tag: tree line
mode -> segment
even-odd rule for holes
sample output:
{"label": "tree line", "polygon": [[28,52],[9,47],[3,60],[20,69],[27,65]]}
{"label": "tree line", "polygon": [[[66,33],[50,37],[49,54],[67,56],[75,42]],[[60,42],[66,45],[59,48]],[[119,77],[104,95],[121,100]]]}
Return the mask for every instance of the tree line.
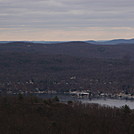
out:
{"label": "tree line", "polygon": [[5,97],[0,97],[0,132],[3,134],[133,134],[134,132],[134,110],[132,110],[126,105],[120,108],[104,106],[101,106],[97,104],[83,104],[79,102],[73,102],[69,101],[68,103],[60,103],[58,98],[56,97],[52,99],[44,99],[38,98],[34,96],[29,96],[25,97],[21,95],[19,95],[15,97],[11,96]]}

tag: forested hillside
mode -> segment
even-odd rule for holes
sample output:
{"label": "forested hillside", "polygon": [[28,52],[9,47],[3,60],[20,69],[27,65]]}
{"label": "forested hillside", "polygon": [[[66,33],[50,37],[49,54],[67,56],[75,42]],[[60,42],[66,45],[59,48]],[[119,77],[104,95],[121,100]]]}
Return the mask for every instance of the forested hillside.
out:
{"label": "forested hillside", "polygon": [[0,87],[1,91],[10,91],[14,90],[15,91],[22,90],[26,91],[38,89],[43,90],[70,91],[70,89],[75,90],[82,90],[87,89],[97,93],[97,91],[114,92],[115,93],[124,90],[122,91],[133,93],[134,85],[134,72],[133,49],[134,45],[126,45],[104,46],[99,46],[81,42],[72,42],[56,44],[39,44],[19,42],[13,42],[15,43],[0,44]]}

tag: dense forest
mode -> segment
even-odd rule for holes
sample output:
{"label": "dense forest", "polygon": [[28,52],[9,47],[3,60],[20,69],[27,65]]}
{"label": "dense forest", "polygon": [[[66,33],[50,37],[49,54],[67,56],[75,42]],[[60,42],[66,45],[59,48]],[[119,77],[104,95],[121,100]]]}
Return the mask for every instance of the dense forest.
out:
{"label": "dense forest", "polygon": [[0,92],[5,93],[26,91],[47,90],[55,90],[61,92],[72,90],[89,90],[95,93],[99,91],[100,92],[106,92],[115,93],[123,91],[127,93],[133,94],[134,88],[134,54],[133,56],[134,44],[104,45],[95,45],[87,43],[81,42],[71,42],[55,44],[41,44],[37,43],[17,42],[12,42],[10,43],[0,44]]}
{"label": "dense forest", "polygon": [[74,102],[68,101],[68,103],[66,104],[60,103],[58,98],[56,97],[50,100],[45,100],[31,96],[27,97],[23,97],[22,95],[18,95],[17,97],[0,97],[0,133],[5,134],[133,134],[134,132],[134,110],[130,110],[130,109],[127,105],[123,106],[120,108],[113,107],[101,106],[97,104],[82,104],[79,102]]}

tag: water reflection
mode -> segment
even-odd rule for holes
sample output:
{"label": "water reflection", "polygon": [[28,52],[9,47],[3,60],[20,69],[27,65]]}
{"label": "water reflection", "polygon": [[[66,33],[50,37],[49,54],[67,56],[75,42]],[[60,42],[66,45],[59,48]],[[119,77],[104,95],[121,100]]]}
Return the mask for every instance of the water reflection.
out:
{"label": "water reflection", "polygon": [[129,100],[115,99],[95,99],[89,100],[83,99],[82,102],[85,103],[96,103],[101,105],[105,105],[115,107],[120,107],[124,105],[128,105],[131,109],[134,109],[134,101]]}
{"label": "water reflection", "polygon": [[133,101],[131,100],[115,99],[97,98],[99,99],[95,98],[91,99],[85,98],[81,99],[76,97],[72,97],[71,95],[67,94],[35,94],[39,97],[48,99],[49,98],[54,98],[56,95],[60,100],[62,102],[66,102],[71,100],[72,101],[81,101],[83,103],[96,103],[101,105],[105,105],[115,107],[120,107],[124,105],[128,105],[131,109],[134,109],[134,99]]}

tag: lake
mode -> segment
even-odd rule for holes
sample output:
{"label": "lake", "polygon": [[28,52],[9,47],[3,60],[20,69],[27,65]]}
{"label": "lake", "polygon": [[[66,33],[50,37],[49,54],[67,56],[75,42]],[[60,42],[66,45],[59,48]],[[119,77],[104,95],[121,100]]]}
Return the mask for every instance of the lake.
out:
{"label": "lake", "polygon": [[96,103],[101,105],[105,105],[113,107],[122,107],[123,105],[127,105],[132,109],[134,109],[134,99],[133,101],[129,100],[124,100],[126,99],[122,100],[124,99],[106,99],[102,98],[100,99],[94,99],[90,100],[84,99],[81,101],[84,103]]}
{"label": "lake", "polygon": [[131,109],[134,109],[134,100],[117,99],[102,98],[100,98],[96,99],[98,98],[89,99],[85,98],[81,99],[76,97],[72,97],[71,95],[67,94],[37,94],[35,95],[42,98],[46,98],[46,99],[50,98],[54,98],[56,95],[60,100],[61,102],[74,101],[81,101],[83,103],[96,103],[101,105],[105,105],[113,107],[115,106],[116,107],[120,107],[124,105],[128,105]]}

